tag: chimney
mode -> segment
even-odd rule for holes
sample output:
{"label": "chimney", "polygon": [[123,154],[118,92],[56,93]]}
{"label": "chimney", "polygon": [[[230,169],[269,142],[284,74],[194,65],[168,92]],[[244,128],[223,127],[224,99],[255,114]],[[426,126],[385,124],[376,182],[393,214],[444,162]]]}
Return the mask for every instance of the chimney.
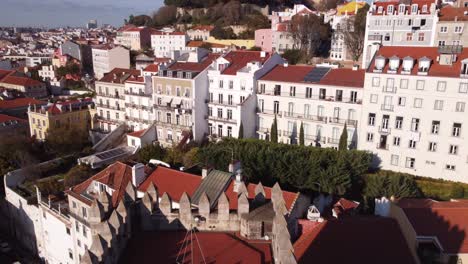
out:
{"label": "chimney", "polygon": [[241,165],[240,161],[236,161],[232,160],[229,165],[228,171],[233,174],[237,172],[241,167]]}
{"label": "chimney", "polygon": [[353,65],[352,69],[353,71],[357,71],[359,69],[359,65],[355,64],[356,65]]}
{"label": "chimney", "polygon": [[202,179],[206,178],[207,174],[208,176],[209,170],[207,168],[202,168]]}
{"label": "chimney", "polygon": [[283,65],[283,67],[286,67],[284,68],[288,67],[288,62],[284,62]]}
{"label": "chimney", "polygon": [[263,58],[267,57],[266,56],[266,52],[265,51],[261,51],[260,53],[260,57]]}
{"label": "chimney", "polygon": [[144,181],[145,177],[145,166],[141,163],[136,163],[132,168],[132,184],[136,187],[137,187]]}

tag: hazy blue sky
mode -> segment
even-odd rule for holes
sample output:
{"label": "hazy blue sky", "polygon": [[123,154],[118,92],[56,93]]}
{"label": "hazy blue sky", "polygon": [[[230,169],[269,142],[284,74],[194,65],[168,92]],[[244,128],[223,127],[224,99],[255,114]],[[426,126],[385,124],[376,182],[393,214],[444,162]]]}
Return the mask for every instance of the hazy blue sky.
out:
{"label": "hazy blue sky", "polygon": [[90,19],[97,19],[100,25],[104,23],[110,24],[118,26],[122,24],[124,18],[131,14],[150,14],[162,5],[163,0],[0,0],[0,26],[64,26],[83,26]]}

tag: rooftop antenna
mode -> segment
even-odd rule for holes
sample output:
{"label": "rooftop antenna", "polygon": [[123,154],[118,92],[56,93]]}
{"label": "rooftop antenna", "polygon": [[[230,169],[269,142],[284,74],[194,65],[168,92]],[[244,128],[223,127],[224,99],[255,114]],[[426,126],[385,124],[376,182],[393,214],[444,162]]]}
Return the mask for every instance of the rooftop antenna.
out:
{"label": "rooftop antenna", "polygon": [[[191,264],[195,263],[194,262],[193,239],[194,236],[202,258],[203,263],[205,264],[207,263],[202,250],[201,247],[198,237],[197,237],[195,228],[191,224],[191,228],[187,230],[182,244],[176,258],[176,264],[183,264],[185,263],[186,249],[186,248],[190,242],[190,253],[191,257],[190,260]],[[194,220],[198,223],[200,220],[200,218],[195,216]],[[180,260],[178,259],[181,258]]]}

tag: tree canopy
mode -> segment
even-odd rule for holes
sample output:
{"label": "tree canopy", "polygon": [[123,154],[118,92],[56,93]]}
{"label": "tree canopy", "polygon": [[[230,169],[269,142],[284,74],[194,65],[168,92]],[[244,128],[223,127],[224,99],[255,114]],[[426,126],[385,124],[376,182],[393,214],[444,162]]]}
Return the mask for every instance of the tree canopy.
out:
{"label": "tree canopy", "polygon": [[315,15],[304,15],[302,16],[294,16],[292,20],[291,27],[291,32],[294,39],[300,49],[306,53],[309,57],[321,55],[325,55],[324,54],[329,46],[331,33],[331,29],[329,24],[325,24],[322,18]]}
{"label": "tree canopy", "polygon": [[344,25],[341,25],[340,32],[343,36],[346,48],[351,53],[353,61],[358,61],[361,56],[363,52],[364,47],[366,20],[367,13],[369,9],[369,5],[367,3],[364,7],[360,8],[355,16],[351,17],[345,21]]}

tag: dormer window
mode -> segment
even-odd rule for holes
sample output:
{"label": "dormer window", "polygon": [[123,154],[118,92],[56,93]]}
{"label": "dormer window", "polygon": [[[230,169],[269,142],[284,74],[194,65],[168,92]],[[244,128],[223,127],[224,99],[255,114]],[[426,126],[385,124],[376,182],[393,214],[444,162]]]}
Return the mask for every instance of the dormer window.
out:
{"label": "dormer window", "polygon": [[186,77],[187,79],[191,79],[192,77],[192,73],[190,72],[186,72]]}
{"label": "dormer window", "polygon": [[183,78],[183,72],[182,71],[178,71],[177,74],[177,78]]}
{"label": "dormer window", "polygon": [[399,14],[404,14],[405,12],[405,5],[404,4],[400,4],[399,7]]}
{"label": "dormer window", "polygon": [[423,5],[422,8],[422,13],[427,13],[428,7],[427,9],[427,5]]}
{"label": "dormer window", "polygon": [[429,69],[431,61],[429,58],[425,57],[424,57],[420,59],[419,58],[418,65],[418,74],[426,75]]}
{"label": "dormer window", "polygon": [[394,8],[394,6],[392,5],[388,5],[387,8],[387,14],[393,14]]}
{"label": "dormer window", "polygon": [[461,75],[468,75],[468,59],[466,59],[462,61],[461,64]]}
{"label": "dormer window", "polygon": [[381,6],[379,6],[377,10],[378,15],[379,14],[382,14],[383,12],[383,7]]}
{"label": "dormer window", "polygon": [[412,14],[416,14],[418,11],[418,5],[417,4],[413,4],[411,7],[411,12]]}

